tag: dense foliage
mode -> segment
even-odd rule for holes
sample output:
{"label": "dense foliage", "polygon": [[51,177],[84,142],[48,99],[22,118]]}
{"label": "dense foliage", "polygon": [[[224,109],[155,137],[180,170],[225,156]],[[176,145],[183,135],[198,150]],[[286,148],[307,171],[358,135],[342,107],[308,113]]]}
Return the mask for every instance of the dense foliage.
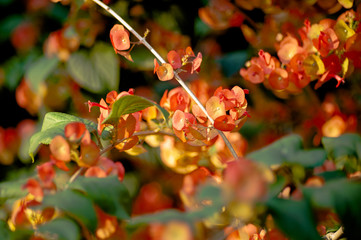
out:
{"label": "dense foliage", "polygon": [[316,0],[300,1],[258,0],[249,1],[211,0],[195,1],[190,5],[187,1],[90,0],[0,0],[2,15],[0,22],[0,43],[3,50],[0,65],[0,96],[5,108],[0,123],[0,239],[30,239],[34,240],[57,239],[195,239],[269,239],[361,239],[361,140],[359,123],[361,114],[361,2],[351,0]]}

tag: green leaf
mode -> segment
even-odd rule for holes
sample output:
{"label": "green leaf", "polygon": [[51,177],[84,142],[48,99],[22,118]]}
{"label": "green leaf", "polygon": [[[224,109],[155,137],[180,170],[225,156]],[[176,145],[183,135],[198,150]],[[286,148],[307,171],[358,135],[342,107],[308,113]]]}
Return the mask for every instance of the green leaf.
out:
{"label": "green leaf", "polygon": [[70,186],[71,189],[79,190],[85,192],[86,196],[90,199],[107,213],[115,216],[119,219],[128,219],[130,215],[131,204],[131,200],[127,189],[123,183],[119,182],[117,176],[110,176],[112,177],[100,178],[92,178],[80,177],[75,180]]}
{"label": "green leaf", "polygon": [[41,205],[43,207],[55,207],[63,211],[68,215],[76,220],[80,223],[87,227],[91,232],[95,232],[97,225],[97,218],[95,210],[92,201],[87,197],[80,193],[73,190],[68,189],[63,191],[60,191],[53,195],[47,195],[45,196]]}
{"label": "green leaf", "polygon": [[88,131],[96,131],[97,129],[97,124],[90,120],[74,116],[69,114],[58,112],[50,112],[45,115],[42,127],[42,131],[54,128],[55,125],[64,125],[64,126],[71,122],[81,122],[85,124]]}
{"label": "green leaf", "polygon": [[282,176],[278,175],[276,175],[276,181],[269,185],[268,191],[267,195],[268,193],[269,198],[273,198],[278,196],[281,191],[285,188],[286,184],[286,178]]}
{"label": "green leaf", "polygon": [[361,159],[361,136],[357,134],[353,134],[349,133],[351,134],[345,134],[338,137],[337,138],[325,137],[322,138],[322,143],[329,157],[335,160],[338,158],[345,156],[353,156],[359,158],[357,159]]}
{"label": "green leaf", "polygon": [[11,232],[9,240],[18,240],[31,239],[31,238],[34,234],[34,230],[30,229],[18,229],[13,232]]}
{"label": "green leaf", "polygon": [[99,42],[93,47],[90,54],[90,58],[95,68],[95,69],[101,80],[105,85],[106,89],[110,90],[114,90],[118,89],[119,83],[119,68],[118,59],[112,47],[108,44],[103,43]]}
{"label": "green leaf", "polygon": [[249,57],[247,51],[243,50],[241,51],[237,51],[222,55],[222,57],[218,58],[216,62],[221,65],[222,70],[226,77],[231,77],[233,74],[238,73],[241,68],[242,68]]}
{"label": "green leaf", "polygon": [[154,69],[154,56],[148,49],[144,48],[134,48],[131,52],[132,59],[134,60],[133,62],[127,61],[127,64],[131,67],[132,67],[138,70],[139,71],[149,71]]}
{"label": "green leaf", "polygon": [[107,90],[114,90],[118,89],[119,79],[119,67],[117,58],[112,48],[104,43],[98,42],[91,50],[89,54],[87,51],[79,51],[72,54],[67,63],[67,69],[70,74],[79,85],[85,89],[91,92],[96,93],[101,93]]}
{"label": "green leaf", "polygon": [[13,90],[17,87],[23,75],[24,69],[23,71],[23,66],[22,61],[19,57],[15,56],[16,57],[13,57],[5,63],[4,67],[5,73],[5,86],[10,89]]}
{"label": "green leaf", "polygon": [[46,79],[53,71],[57,66],[60,60],[56,57],[48,58],[46,56],[42,56],[30,65],[25,74],[26,75],[26,79],[30,82],[30,86],[34,92],[38,92],[38,88],[40,84],[46,80]]}
{"label": "green leaf", "polygon": [[334,160],[338,169],[342,169],[352,173],[353,172],[361,170],[361,136],[357,134],[344,134],[339,137],[335,138],[326,137],[322,138],[322,143],[326,151],[329,158],[330,159]]}
{"label": "green leaf", "polygon": [[[4,41],[10,38],[10,36],[13,31],[20,23],[24,21],[24,15],[15,14],[11,14],[0,22],[0,42]],[[9,3],[12,0],[6,2],[5,0],[1,0],[0,3],[0,5]]]}
{"label": "green leaf", "polygon": [[64,23],[66,21],[69,14],[69,9],[65,6],[61,4],[54,4],[50,10],[48,12],[49,17],[50,17],[56,20],[61,23]]}
{"label": "green leaf", "polygon": [[247,157],[249,158],[265,164],[269,166],[282,164],[282,163],[287,161],[299,151],[302,149],[302,138],[298,135],[290,135],[280,139],[273,143],[261,149],[251,153]]}
{"label": "green leaf", "polygon": [[194,27],[194,31],[196,36],[203,37],[207,35],[211,32],[212,32],[212,29],[205,23],[199,18],[196,18],[195,21]]}
{"label": "green leaf", "polygon": [[67,63],[67,69],[69,73],[80,86],[85,89],[91,92],[96,93],[101,93],[104,89],[104,85],[103,85],[99,76],[94,66],[90,60],[87,52],[83,51],[79,51],[72,54]]}
{"label": "green leaf", "polygon": [[81,239],[79,226],[73,221],[69,219],[65,218],[57,218],[40,226],[39,226],[37,230],[41,235],[48,236],[52,236],[59,240],[76,240]]}
{"label": "green leaf", "polygon": [[361,226],[361,204],[360,206],[361,198],[361,184],[358,182],[353,182],[348,179],[344,178],[343,179],[339,178],[331,181],[326,182],[324,186],[320,187],[304,187],[302,190],[305,197],[313,206],[318,207],[325,208],[329,208],[335,210],[345,228],[345,232],[347,236],[351,239],[361,239],[361,234],[359,230],[359,226]]}
{"label": "green leaf", "polygon": [[174,209],[169,209],[163,211],[151,214],[146,214],[139,216],[131,218],[128,223],[129,226],[132,226],[140,224],[144,224],[152,222],[166,223],[170,221],[178,220],[184,222],[188,222],[189,220],[187,213],[179,211],[180,210]]}
{"label": "green leaf", "polygon": [[4,204],[7,200],[12,199],[18,199],[25,196],[27,193],[28,192],[21,187],[25,184],[26,180],[22,179],[23,180],[12,181],[4,182],[0,184],[0,206]]}
{"label": "green leaf", "polygon": [[345,178],[347,176],[345,172],[341,170],[337,170],[333,171],[328,171],[322,172],[316,175],[322,177],[326,182],[332,180],[343,178]]}
{"label": "green leaf", "polygon": [[319,166],[321,166],[323,163],[327,158],[326,152],[322,149],[318,148],[315,149],[298,151],[294,156],[288,160],[288,162],[293,163],[297,163],[307,168],[313,168]]}
{"label": "green leaf", "polygon": [[15,56],[11,58],[4,64],[5,76],[5,80],[4,85],[11,90],[15,90],[22,78],[28,65],[29,65],[38,57],[38,53],[35,49],[34,51],[32,51],[28,54],[24,56],[18,57],[20,56]]}
{"label": "green leaf", "polygon": [[302,143],[302,138],[298,135],[290,135],[284,137],[269,145],[261,149],[251,153],[247,157],[249,158],[267,165],[269,166],[276,165],[280,165],[284,163],[298,164],[304,167],[314,167],[319,166],[323,164],[327,157],[325,151],[321,149],[303,150]]}
{"label": "green leaf", "polygon": [[120,117],[126,114],[134,113],[135,112],[140,111],[151,106],[155,106],[161,113],[163,117],[163,118],[166,122],[170,114],[167,111],[154,102],[145,98],[139,96],[131,95],[127,95],[120,98],[113,104],[112,109],[109,115],[103,122],[103,123],[107,123],[118,122]]}
{"label": "green leaf", "polygon": [[347,184],[343,184],[337,188],[336,195],[334,199],[336,212],[340,218],[344,226],[345,236],[348,239],[361,239],[361,234],[360,230],[361,222],[360,215],[361,217],[361,184],[358,182],[348,182]]}
{"label": "green leaf", "polygon": [[33,135],[30,140],[29,155],[34,159],[34,153],[40,144],[49,144],[54,137],[58,135],[64,135],[64,129],[67,124],[71,122],[81,122],[85,124],[88,131],[92,132],[97,132],[97,125],[92,121],[67,114],[58,112],[50,112],[45,115],[41,131]]}
{"label": "green leaf", "polygon": [[306,239],[310,240],[317,239],[321,239],[316,230],[316,226],[315,221],[312,215],[311,209],[306,201],[298,201],[275,198],[273,198],[267,202],[269,210],[273,218],[279,229],[281,229],[290,239],[297,240],[302,240]]}
{"label": "green leaf", "polygon": [[5,221],[1,220],[0,221],[0,239],[10,239],[10,236],[11,232],[9,228],[7,223]]}

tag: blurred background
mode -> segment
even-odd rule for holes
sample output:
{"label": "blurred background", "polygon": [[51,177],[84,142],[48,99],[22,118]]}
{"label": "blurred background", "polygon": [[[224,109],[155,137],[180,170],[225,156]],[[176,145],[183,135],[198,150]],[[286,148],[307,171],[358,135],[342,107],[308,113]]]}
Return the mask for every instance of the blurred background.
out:
{"label": "blurred background", "polygon": [[[336,19],[345,9],[336,1],[255,1],[251,3],[244,1],[214,1],[202,0],[189,2],[160,0],[154,1],[131,0],[126,1],[106,0],[108,4],[140,33],[150,30],[147,39],[164,58],[169,50],[190,47],[196,52],[202,52],[203,60],[201,71],[197,79],[185,79],[190,83],[199,79],[208,83],[211,89],[221,86],[232,86],[237,85],[249,89],[251,93],[247,96],[250,117],[240,132],[247,143],[246,152],[258,149],[289,133],[298,133],[304,137],[306,147],[319,146],[322,136],[337,136],[346,132],[359,132],[359,125],[361,100],[360,81],[360,71],[355,71],[340,88],[335,89],[336,81],[331,80],[318,89],[314,91],[315,82],[298,91],[273,91],[262,85],[253,85],[241,78],[239,71],[261,48],[276,56],[277,39],[297,32],[298,28],[302,27],[306,18],[314,23],[325,17]],[[5,179],[15,169],[32,166],[27,149],[30,136],[39,130],[45,113],[54,111],[64,112],[96,121],[97,111],[89,112],[85,103],[89,100],[97,102],[111,90],[126,91],[130,88],[135,88],[135,94],[159,101],[165,90],[177,86],[176,82],[160,82],[153,73],[153,56],[143,46],[136,46],[132,53],[133,62],[127,61],[119,55],[115,55],[110,43],[109,32],[116,21],[91,1],[21,0],[0,0],[1,11],[0,28],[0,100],[2,104],[2,112],[0,120],[0,180]],[[125,161],[126,168],[133,168],[134,162]],[[39,159],[43,155],[40,148]]]}

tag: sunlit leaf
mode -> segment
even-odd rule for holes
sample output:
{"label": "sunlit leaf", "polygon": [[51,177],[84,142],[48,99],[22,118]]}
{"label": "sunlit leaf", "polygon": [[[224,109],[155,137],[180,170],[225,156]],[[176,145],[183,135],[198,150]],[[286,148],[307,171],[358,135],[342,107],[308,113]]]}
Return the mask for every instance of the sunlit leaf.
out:
{"label": "sunlit leaf", "polygon": [[97,126],[95,123],[89,120],[81,118],[71,115],[63,113],[55,112],[50,112],[45,115],[41,130],[42,131],[38,132],[31,137],[30,142],[29,150],[29,154],[33,159],[35,151],[40,144],[50,144],[51,140],[57,135],[64,135],[64,129],[67,124],[71,122],[81,122],[85,124],[87,128],[90,132],[95,131],[96,133]]}
{"label": "sunlit leaf", "polygon": [[340,4],[345,8],[347,9],[352,8],[354,0],[338,0],[339,4]]}
{"label": "sunlit leaf", "polygon": [[335,26],[334,27],[335,32],[338,38],[343,42],[347,40],[349,38],[355,34],[355,31],[346,24],[344,20],[341,19],[337,21]]}
{"label": "sunlit leaf", "polygon": [[44,198],[41,206],[44,207],[49,207],[47,206],[55,207],[63,211],[68,215],[73,218],[80,223],[87,227],[91,232],[95,232],[97,225],[97,218],[95,210],[92,202],[89,198],[82,194],[78,192],[68,189],[69,190],[60,191],[55,194],[51,195],[46,195]]}
{"label": "sunlit leaf", "polygon": [[324,73],[325,71],[325,67],[320,57],[314,54],[309,54],[304,61],[303,64],[305,72],[309,75],[320,75]]}
{"label": "sunlit leaf", "polygon": [[45,235],[49,234],[59,240],[76,240],[81,239],[80,234],[80,229],[78,225],[73,221],[69,219],[65,218],[58,218],[39,226],[37,230],[38,232],[43,234]]}
{"label": "sunlit leaf", "polygon": [[135,112],[140,111],[151,106],[155,106],[161,113],[163,117],[164,120],[167,120],[169,116],[169,113],[164,109],[154,102],[145,98],[139,96],[131,95],[127,95],[120,98],[113,104],[112,109],[109,115],[104,121],[103,123],[118,122],[120,117],[126,114],[134,113]]}
{"label": "sunlit leaf", "polygon": [[70,188],[86,192],[87,197],[93,201],[107,213],[115,216],[119,219],[125,219],[129,218],[130,214],[131,204],[129,193],[127,189],[124,184],[119,181],[117,176],[113,176],[105,178],[94,178],[80,177],[75,180],[70,186]]}

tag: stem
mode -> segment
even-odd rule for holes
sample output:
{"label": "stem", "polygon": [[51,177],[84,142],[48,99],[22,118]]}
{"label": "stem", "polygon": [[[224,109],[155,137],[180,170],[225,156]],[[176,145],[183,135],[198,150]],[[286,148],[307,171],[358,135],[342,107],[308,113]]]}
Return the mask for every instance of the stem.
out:
{"label": "stem", "polygon": [[[147,131],[143,131],[134,133],[131,137],[134,136],[141,136],[154,135],[159,134],[173,136],[173,137],[176,136],[172,133],[167,132],[158,130],[152,131],[153,130],[149,130]],[[118,140],[112,144],[103,149],[99,154],[102,155],[108,151],[109,151],[115,147],[118,144],[124,141],[129,138],[123,138]]]}
{"label": "stem", "polygon": [[[145,39],[145,38],[140,35],[122,18],[116,13],[108,6],[99,0],[91,0],[97,4],[110,14],[116,19],[135,36],[143,45],[149,49],[149,50],[156,58],[161,64],[166,63],[166,62],[158,53]],[[203,106],[198,99],[179,76],[176,72],[175,74],[175,78],[178,82],[190,96],[192,99],[200,108],[205,114],[211,123],[213,125],[214,121]],[[222,131],[218,130],[219,133],[232,155],[235,159],[238,159],[238,156],[231,144],[227,138]]]}
{"label": "stem", "polygon": [[80,167],[71,177],[68,182],[65,188],[66,190],[70,184],[80,175],[84,168],[82,167]]}
{"label": "stem", "polygon": [[332,240],[336,240],[340,238],[343,233],[343,226],[342,226],[333,234],[332,239]]}

